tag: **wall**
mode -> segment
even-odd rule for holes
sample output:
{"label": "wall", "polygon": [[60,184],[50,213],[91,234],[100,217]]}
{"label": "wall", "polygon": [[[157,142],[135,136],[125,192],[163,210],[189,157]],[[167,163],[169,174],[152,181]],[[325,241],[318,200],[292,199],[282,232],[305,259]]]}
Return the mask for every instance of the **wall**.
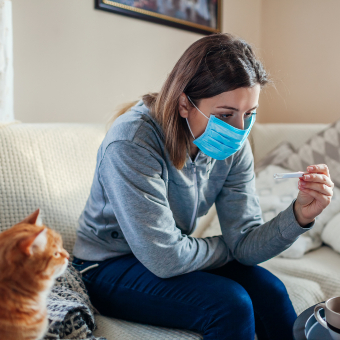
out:
{"label": "wall", "polygon": [[[127,17],[94,9],[93,0],[61,0],[55,1],[33,0],[13,0],[14,68],[14,109],[16,118],[26,122],[105,122],[113,113],[117,105],[137,98],[148,91],[157,91],[176,62],[187,47],[203,35]],[[329,123],[339,118],[340,97],[338,93],[340,82],[340,46],[339,42],[340,22],[337,17],[340,12],[340,2],[336,0],[223,0],[223,31],[238,35],[252,44],[276,84],[276,89],[268,86],[261,95],[258,122],[300,122]]]}
{"label": "wall", "polygon": [[223,26],[222,28],[223,32],[228,32],[238,36],[244,39],[251,44],[257,54],[261,57],[262,51],[261,44],[262,36],[261,38],[262,30],[261,20],[262,16],[262,0],[223,0],[223,21],[222,19]]}
{"label": "wall", "polygon": [[105,122],[118,103],[129,101],[149,91],[157,90],[175,62],[186,47],[197,39],[199,35],[94,9],[94,0],[60,0],[56,1],[34,0],[13,0],[14,58],[14,82],[15,118],[27,122]]}
{"label": "wall", "polygon": [[[15,118],[27,122],[106,122],[118,104],[134,100],[145,93],[158,90],[175,63],[187,47],[203,35],[127,17],[94,9],[94,0],[60,0],[56,1],[36,0],[13,0],[14,66],[14,102]],[[223,26],[225,31],[231,31],[258,45],[260,41],[260,0],[224,0]],[[243,16],[245,21],[238,20]]]}
{"label": "wall", "polygon": [[340,69],[339,65],[340,57],[340,42],[339,38],[340,26],[339,14],[340,10],[340,1],[334,0],[262,0],[262,22],[261,45],[262,55],[266,68],[270,71],[278,89],[268,88],[262,95],[259,111],[262,122],[283,122],[330,123],[340,118]]}

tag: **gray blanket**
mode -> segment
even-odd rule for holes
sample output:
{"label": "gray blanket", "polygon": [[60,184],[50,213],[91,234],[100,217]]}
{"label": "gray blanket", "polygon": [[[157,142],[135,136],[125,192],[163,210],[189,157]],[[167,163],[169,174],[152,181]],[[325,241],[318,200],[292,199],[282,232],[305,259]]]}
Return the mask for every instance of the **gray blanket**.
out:
{"label": "gray blanket", "polygon": [[80,273],[74,268],[70,262],[67,269],[63,275],[57,279],[47,300],[47,305],[49,324],[48,330],[43,340],[68,339],[107,340],[104,338],[95,338],[92,333],[96,328],[94,314],[99,312],[92,306]]}

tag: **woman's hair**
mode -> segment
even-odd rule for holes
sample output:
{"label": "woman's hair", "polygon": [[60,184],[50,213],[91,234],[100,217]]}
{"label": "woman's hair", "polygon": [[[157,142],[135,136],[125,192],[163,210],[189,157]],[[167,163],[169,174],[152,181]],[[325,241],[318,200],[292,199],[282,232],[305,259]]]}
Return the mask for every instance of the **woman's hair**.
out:
{"label": "woman's hair", "polygon": [[[201,99],[213,97],[227,91],[231,91],[241,87],[252,87],[259,83],[262,88],[268,81],[267,74],[261,63],[256,57],[250,45],[243,40],[226,33],[218,33],[201,38],[193,43],[182,55],[168,76],[159,93],[149,93],[142,96],[143,101],[163,129],[165,141],[165,147],[175,167],[180,170],[186,162],[187,152],[190,152],[190,133],[185,119],[180,116],[178,107],[180,95],[184,92],[198,106]],[[122,107],[109,123],[132,107],[137,102],[133,102]]]}

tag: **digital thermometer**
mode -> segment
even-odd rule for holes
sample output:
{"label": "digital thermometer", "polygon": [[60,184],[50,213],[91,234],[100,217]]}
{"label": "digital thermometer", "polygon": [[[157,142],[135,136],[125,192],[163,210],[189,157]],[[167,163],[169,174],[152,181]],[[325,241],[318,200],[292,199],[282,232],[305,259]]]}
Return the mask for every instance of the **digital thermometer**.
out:
{"label": "digital thermometer", "polygon": [[305,173],[300,171],[301,172],[285,173],[275,173],[274,175],[274,179],[278,179],[291,178],[298,178],[302,177]]}

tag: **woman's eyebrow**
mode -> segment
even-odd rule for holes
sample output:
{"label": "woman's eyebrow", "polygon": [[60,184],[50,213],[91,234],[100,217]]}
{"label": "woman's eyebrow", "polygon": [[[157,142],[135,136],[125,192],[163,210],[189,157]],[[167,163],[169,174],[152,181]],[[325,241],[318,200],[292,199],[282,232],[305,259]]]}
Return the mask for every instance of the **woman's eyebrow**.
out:
{"label": "woman's eyebrow", "polygon": [[[221,108],[234,110],[235,111],[240,111],[237,109],[232,107],[226,106],[219,106],[216,108]],[[250,110],[254,110],[254,109],[258,108],[259,105],[256,105],[256,106],[250,109]]]}

